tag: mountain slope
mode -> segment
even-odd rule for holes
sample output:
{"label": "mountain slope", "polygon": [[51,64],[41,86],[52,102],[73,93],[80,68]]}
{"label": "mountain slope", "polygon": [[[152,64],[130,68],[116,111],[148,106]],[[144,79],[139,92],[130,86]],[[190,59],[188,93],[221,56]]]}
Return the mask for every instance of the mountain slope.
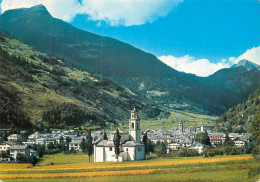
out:
{"label": "mountain slope", "polygon": [[[157,103],[163,108],[175,108],[197,112],[208,112],[216,114],[222,113],[232,106],[246,99],[249,93],[255,90],[259,84],[254,79],[258,77],[259,71],[252,72],[249,78],[246,78],[241,81],[237,78],[225,80],[229,76],[216,76],[216,74],[208,78],[203,78],[192,75],[179,72],[169,67],[160,61],[153,55],[145,52],[130,45],[111,38],[97,35],[76,28],[67,23],[52,17],[44,6],[34,6],[36,7],[11,10],[7,11],[0,16],[0,29],[10,36],[17,38],[42,51],[48,53],[65,58],[72,63],[78,65],[87,71],[98,73],[110,78],[118,84],[129,88],[139,95]],[[241,84],[244,88],[236,90]],[[237,74],[235,70],[231,75]],[[239,74],[244,74],[244,71]]]}
{"label": "mountain slope", "polygon": [[[111,38],[99,36],[85,31],[80,30],[58,19],[53,18],[49,13],[44,6],[40,5],[29,9],[21,9],[8,11],[1,15],[0,21],[0,25],[3,30],[10,33],[12,35],[21,39],[47,53],[59,54],[59,56],[64,56],[74,62],[100,73],[111,76],[135,76],[137,72],[142,75],[150,76],[156,74],[159,76],[172,76],[173,73],[179,73],[173,70],[159,61],[158,62],[156,57],[152,55],[139,50],[127,44],[123,43]],[[121,62],[115,62],[114,59],[115,59]]]}
{"label": "mountain slope", "polygon": [[19,41],[0,36],[0,101],[1,105],[0,110],[0,127],[10,127],[10,125],[20,128],[31,126],[31,124],[41,123],[45,122],[50,127],[64,127],[67,125],[78,125],[86,123],[98,126],[103,126],[108,123],[120,121],[128,119],[130,110],[135,106],[142,110],[143,117],[152,116],[154,109],[158,110],[152,102],[146,101],[135,94],[128,89],[119,86],[110,80],[99,75],[80,70],[69,64],[62,58],[54,57],[38,51],[27,45]]}
{"label": "mountain slope", "polygon": [[[215,128],[215,130],[221,131],[225,131],[232,132],[230,131],[241,132],[252,132],[252,125],[256,122],[260,123],[259,122],[260,108],[260,89],[258,88],[254,93],[250,95],[248,99],[244,102],[237,105],[229,109],[227,112],[220,116],[220,117]],[[258,127],[259,129],[259,125],[258,123]]]}

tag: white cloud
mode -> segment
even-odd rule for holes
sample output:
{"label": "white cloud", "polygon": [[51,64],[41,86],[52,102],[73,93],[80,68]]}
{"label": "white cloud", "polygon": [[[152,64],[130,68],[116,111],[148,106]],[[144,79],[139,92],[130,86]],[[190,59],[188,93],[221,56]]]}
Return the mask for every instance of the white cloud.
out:
{"label": "white cloud", "polygon": [[198,76],[202,76],[204,77],[212,74],[218,70],[223,68],[227,68],[231,66],[230,65],[224,58],[221,62],[214,64],[216,63],[212,63],[207,59],[197,59],[194,57],[187,55],[186,55],[182,57],[175,57],[171,55],[167,56],[161,56],[157,58],[169,66],[179,71],[183,71],[183,72],[195,74]]}
{"label": "white cloud", "polygon": [[81,0],[81,4],[76,0],[28,0],[2,0],[1,7],[2,13],[7,10],[25,7],[29,7],[40,4],[43,4],[54,17],[59,18],[65,21],[72,21],[74,17],[78,14],[84,14],[88,15],[90,20],[97,21],[104,21],[112,26],[125,25],[123,26],[141,25],[146,23],[155,21],[159,17],[164,17],[176,7],[182,0]]}
{"label": "white cloud", "polygon": [[65,0],[67,1],[61,0],[18,0],[20,1],[14,0],[2,0],[1,5],[2,13],[3,13],[8,10],[12,9],[23,8],[28,8],[37,5],[41,4],[45,6],[52,15],[53,16],[55,17],[69,22],[72,21],[75,16],[81,12],[84,12],[82,11],[82,7],[80,4],[77,0]]}
{"label": "white cloud", "polygon": [[237,64],[240,60],[245,59],[260,65],[260,46],[256,47],[254,47],[248,50],[240,56],[236,57],[230,57],[227,59],[223,59],[219,62],[217,63],[213,63],[209,61],[211,60],[205,59],[197,59],[194,57],[187,55],[186,55],[182,57],[176,57],[171,55],[158,57],[159,61],[160,60],[169,66],[179,71],[183,71],[183,72],[195,74],[198,76],[204,76],[202,77],[208,76],[223,68],[228,68],[234,64]]}
{"label": "white cloud", "polygon": [[240,60],[245,59],[246,59],[250,61],[260,65],[260,46],[256,47],[254,47],[250,49],[248,49],[245,53],[238,57],[234,60],[234,63],[238,63]]}

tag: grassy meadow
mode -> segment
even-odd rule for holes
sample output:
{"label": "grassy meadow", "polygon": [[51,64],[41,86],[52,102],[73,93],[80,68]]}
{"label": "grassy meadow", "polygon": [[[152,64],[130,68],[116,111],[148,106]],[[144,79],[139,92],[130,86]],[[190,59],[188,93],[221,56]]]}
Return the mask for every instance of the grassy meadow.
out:
{"label": "grassy meadow", "polygon": [[132,161],[116,163],[115,162],[95,163],[88,163],[88,156],[84,154],[71,154],[67,155],[59,153],[60,154],[49,155],[45,155],[42,161],[40,162],[34,167],[30,164],[0,164],[0,179],[4,181],[87,181],[168,181],[232,181],[236,182],[243,181],[257,181],[260,177],[259,172],[257,175],[257,168],[259,168],[259,161],[253,158],[249,155],[225,156],[217,156],[209,158],[198,157],[176,158],[163,158],[139,161]]}

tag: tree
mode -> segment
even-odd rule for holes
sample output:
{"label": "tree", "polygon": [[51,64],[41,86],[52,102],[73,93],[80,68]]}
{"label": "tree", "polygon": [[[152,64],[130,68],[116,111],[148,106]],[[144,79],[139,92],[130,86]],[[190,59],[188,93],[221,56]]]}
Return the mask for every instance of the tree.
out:
{"label": "tree", "polygon": [[143,140],[142,140],[145,147],[145,154],[147,154],[148,153],[147,148],[147,143],[148,137],[147,136],[147,132],[145,132],[143,136]]}
{"label": "tree", "polygon": [[3,158],[7,158],[7,152],[3,150],[2,152],[1,150],[0,157]]}
{"label": "tree", "polygon": [[155,152],[158,157],[164,156],[167,152],[167,148],[164,142],[157,142],[154,149]]}
{"label": "tree", "polygon": [[208,135],[207,131],[204,133],[198,133],[195,138],[195,141],[201,143],[205,145],[209,145],[210,146],[211,145],[209,136]]}
{"label": "tree", "polygon": [[4,131],[2,138],[3,138],[3,141],[7,141],[8,134],[7,131]]}
{"label": "tree", "polygon": [[69,143],[71,142],[71,138],[67,136],[66,139],[66,149],[68,152],[69,148]]}
{"label": "tree", "polygon": [[80,144],[80,148],[85,154],[87,146],[86,145],[86,141],[84,137],[83,138],[83,139]]}
{"label": "tree", "polygon": [[253,147],[252,153],[254,156],[259,155],[260,141],[260,131],[259,127],[260,123],[260,112],[257,112],[256,114],[256,118],[254,120],[252,124],[252,130],[253,138],[255,139],[255,143]]}
{"label": "tree", "polygon": [[206,130],[205,133],[205,143],[203,144],[211,146],[211,144],[209,136]]}
{"label": "tree", "polygon": [[117,130],[115,134],[114,139],[115,140],[113,140],[115,148],[115,152],[117,160],[118,160],[118,157],[120,153],[120,148],[121,140],[121,136],[118,129]]}
{"label": "tree", "polygon": [[107,133],[104,131],[103,139],[106,140],[108,140]]}
{"label": "tree", "polygon": [[225,146],[233,146],[233,142],[230,138],[228,133],[226,133],[225,136],[225,140],[223,144]]}
{"label": "tree", "polygon": [[152,152],[154,152],[155,145],[148,137],[147,144],[147,149],[146,147],[147,153]]}
{"label": "tree", "polygon": [[39,158],[42,158],[45,152],[45,146],[40,144],[38,145],[37,146],[37,152],[39,156]]}
{"label": "tree", "polygon": [[55,144],[54,146],[53,142],[50,142],[47,146],[48,150],[52,150],[55,149]]}
{"label": "tree", "polygon": [[20,163],[20,162],[24,162],[25,159],[23,154],[19,153],[18,153],[16,157],[16,161]]}
{"label": "tree", "polygon": [[89,163],[90,161],[90,157],[92,156],[93,152],[93,146],[92,141],[93,139],[91,135],[91,131],[89,130],[88,129],[87,142],[86,148],[87,152],[87,153],[89,157]]}
{"label": "tree", "polygon": [[32,155],[29,159],[30,163],[34,166],[38,163],[38,161],[37,157],[33,156]]}
{"label": "tree", "polygon": [[63,136],[62,135],[59,139],[59,142],[61,151],[65,151],[66,149],[66,148]]}

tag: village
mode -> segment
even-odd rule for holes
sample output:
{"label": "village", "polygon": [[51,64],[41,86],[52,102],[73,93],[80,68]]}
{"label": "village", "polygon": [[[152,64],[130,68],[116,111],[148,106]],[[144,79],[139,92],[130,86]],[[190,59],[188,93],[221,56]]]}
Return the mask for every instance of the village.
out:
{"label": "village", "polygon": [[[173,128],[170,130],[151,130],[147,129],[141,132],[140,125],[140,121],[137,110],[135,109],[131,112],[131,116],[129,120],[129,131],[118,130],[121,136],[120,143],[120,152],[119,156],[115,156],[115,146],[113,142],[115,137],[116,131],[111,133],[107,133],[104,131],[92,131],[91,134],[94,153],[94,162],[117,161],[140,160],[145,159],[145,148],[143,140],[145,134],[148,140],[154,144],[163,143],[166,147],[166,153],[170,153],[175,151],[179,151],[183,149],[194,150],[199,156],[206,149],[205,145],[200,142],[195,141],[196,136],[200,133],[207,133],[210,139],[211,147],[215,147],[223,144],[226,139],[226,133],[206,131],[202,121],[200,128],[190,128],[192,127],[185,128],[183,125],[183,121],[180,121],[178,128]],[[0,146],[1,158],[1,162],[18,162],[22,158],[37,157],[41,152],[36,148],[40,145],[44,152],[55,153],[65,151],[69,153],[82,152],[82,148],[81,143],[87,141],[87,133],[77,130],[62,131],[58,130],[50,133],[44,133],[36,132],[28,136],[28,139],[22,139],[20,134],[12,134],[7,137],[7,141],[1,142]],[[250,134],[246,133],[238,134],[240,133],[229,133],[228,136],[236,147],[241,148],[249,141]]]}

